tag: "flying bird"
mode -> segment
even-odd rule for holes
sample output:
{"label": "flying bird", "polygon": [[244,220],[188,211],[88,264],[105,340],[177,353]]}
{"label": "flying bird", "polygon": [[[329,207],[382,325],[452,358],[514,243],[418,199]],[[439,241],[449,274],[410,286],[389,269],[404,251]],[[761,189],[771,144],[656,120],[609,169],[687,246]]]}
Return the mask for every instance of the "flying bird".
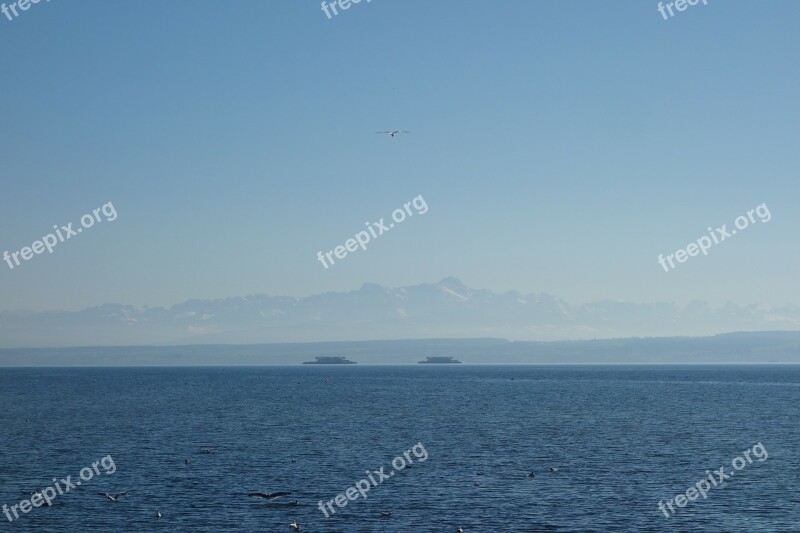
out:
{"label": "flying bird", "polygon": [[100,492],[96,493],[103,496],[104,496],[112,502],[116,502],[120,499],[119,498],[127,494],[128,492],[127,491],[119,493],[112,495],[108,493]]}
{"label": "flying bird", "polygon": [[248,493],[248,496],[253,497],[257,497],[266,499],[271,500],[279,497],[289,495],[293,493],[289,492],[282,492],[266,493],[254,492],[252,493]]}
{"label": "flying bird", "polygon": [[393,138],[397,135],[401,133],[410,133],[409,131],[403,130],[392,130],[390,131],[380,131],[375,133],[378,134],[386,134]]}
{"label": "flying bird", "polygon": [[556,467],[550,467],[549,470],[550,472],[554,472],[554,473],[559,471],[560,470]]}
{"label": "flying bird", "polygon": [[159,510],[158,512],[157,510],[156,514],[156,518],[159,519],[163,516],[162,515]]}
{"label": "flying bird", "polygon": [[300,530],[300,528],[296,520],[292,520],[288,527],[291,529],[293,529],[299,532]]}

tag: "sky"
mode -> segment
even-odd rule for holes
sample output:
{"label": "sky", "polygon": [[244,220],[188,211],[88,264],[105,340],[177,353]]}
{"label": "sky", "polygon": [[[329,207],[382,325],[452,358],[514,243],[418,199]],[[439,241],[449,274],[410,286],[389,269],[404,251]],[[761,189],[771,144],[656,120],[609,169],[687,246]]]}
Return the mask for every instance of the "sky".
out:
{"label": "sky", "polygon": [[[652,0],[471,2],[407,0],[365,0],[329,19],[315,0],[122,2],[54,0],[35,4],[12,20],[0,17],[0,253],[18,251],[53,231],[110,202],[117,214],[12,269],[0,261],[0,310],[74,310],[110,302],[165,307],[190,299],[262,294],[299,296],[357,289],[366,282],[395,287],[455,277],[474,288],[551,293],[575,305],[596,300],[800,305],[799,180],[800,4],[793,0],[758,2],[708,0],[664,20]],[[771,215],[667,272],[656,261],[705,235],[765,202]],[[316,254],[332,250],[420,194],[428,207],[325,269]],[[394,138],[374,133],[388,128],[410,131]]]}

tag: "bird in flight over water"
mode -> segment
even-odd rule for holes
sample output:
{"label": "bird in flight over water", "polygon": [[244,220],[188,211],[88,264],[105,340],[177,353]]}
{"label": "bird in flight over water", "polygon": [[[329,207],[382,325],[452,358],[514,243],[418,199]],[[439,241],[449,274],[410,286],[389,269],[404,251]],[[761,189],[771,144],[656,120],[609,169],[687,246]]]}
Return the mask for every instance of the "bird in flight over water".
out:
{"label": "bird in flight over water", "polygon": [[380,131],[375,133],[378,134],[386,134],[393,138],[397,135],[401,133],[410,133],[409,131],[401,130],[393,130],[391,131]]}
{"label": "bird in flight over water", "polygon": [[248,493],[248,496],[253,497],[257,497],[266,499],[271,500],[283,496],[290,495],[292,492],[286,492],[264,493],[255,492],[251,493]]}
{"label": "bird in flight over water", "polygon": [[118,502],[119,498],[127,494],[127,491],[119,493],[113,495],[108,493],[100,492],[96,493],[98,494],[106,497],[109,501],[114,502]]}

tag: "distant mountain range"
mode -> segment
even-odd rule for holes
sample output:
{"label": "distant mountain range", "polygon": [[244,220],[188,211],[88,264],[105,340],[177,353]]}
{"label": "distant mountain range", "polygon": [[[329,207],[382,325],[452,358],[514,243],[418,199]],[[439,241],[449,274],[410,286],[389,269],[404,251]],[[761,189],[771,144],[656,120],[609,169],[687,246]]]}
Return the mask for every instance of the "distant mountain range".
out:
{"label": "distant mountain range", "polygon": [[771,308],[757,305],[739,306],[730,303],[720,308],[712,308],[704,302],[694,302],[684,307],[669,303],[642,304],[606,301],[575,306],[547,293],[524,294],[514,291],[500,293],[469,288],[454,277],[439,282],[392,288],[369,283],[351,292],[330,292],[302,298],[260,295],[212,300],[192,300],[166,308],[108,304],[79,311],[0,312],[0,348],[88,346],[280,343],[390,339],[457,338],[498,338],[520,340],[606,339],[628,337],[703,336],[739,331],[800,330],[800,307]]}

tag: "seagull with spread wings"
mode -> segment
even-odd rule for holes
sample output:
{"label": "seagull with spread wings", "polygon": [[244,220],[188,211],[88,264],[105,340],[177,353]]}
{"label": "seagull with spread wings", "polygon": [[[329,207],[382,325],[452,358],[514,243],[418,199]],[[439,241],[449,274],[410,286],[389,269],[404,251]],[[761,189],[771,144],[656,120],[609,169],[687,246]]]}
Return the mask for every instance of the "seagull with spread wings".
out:
{"label": "seagull with spread wings", "polygon": [[247,495],[251,497],[256,497],[263,498],[268,500],[272,500],[279,497],[293,494],[290,492],[280,492],[268,493],[252,492]]}
{"label": "seagull with spread wings", "polygon": [[397,135],[401,133],[410,133],[409,131],[401,130],[392,130],[390,131],[380,131],[375,133],[378,134],[386,134],[393,138]]}
{"label": "seagull with spread wings", "polygon": [[113,495],[108,493],[100,492],[96,493],[98,494],[106,497],[109,501],[114,502],[118,502],[119,498],[127,494],[129,492],[127,491],[119,493]]}

